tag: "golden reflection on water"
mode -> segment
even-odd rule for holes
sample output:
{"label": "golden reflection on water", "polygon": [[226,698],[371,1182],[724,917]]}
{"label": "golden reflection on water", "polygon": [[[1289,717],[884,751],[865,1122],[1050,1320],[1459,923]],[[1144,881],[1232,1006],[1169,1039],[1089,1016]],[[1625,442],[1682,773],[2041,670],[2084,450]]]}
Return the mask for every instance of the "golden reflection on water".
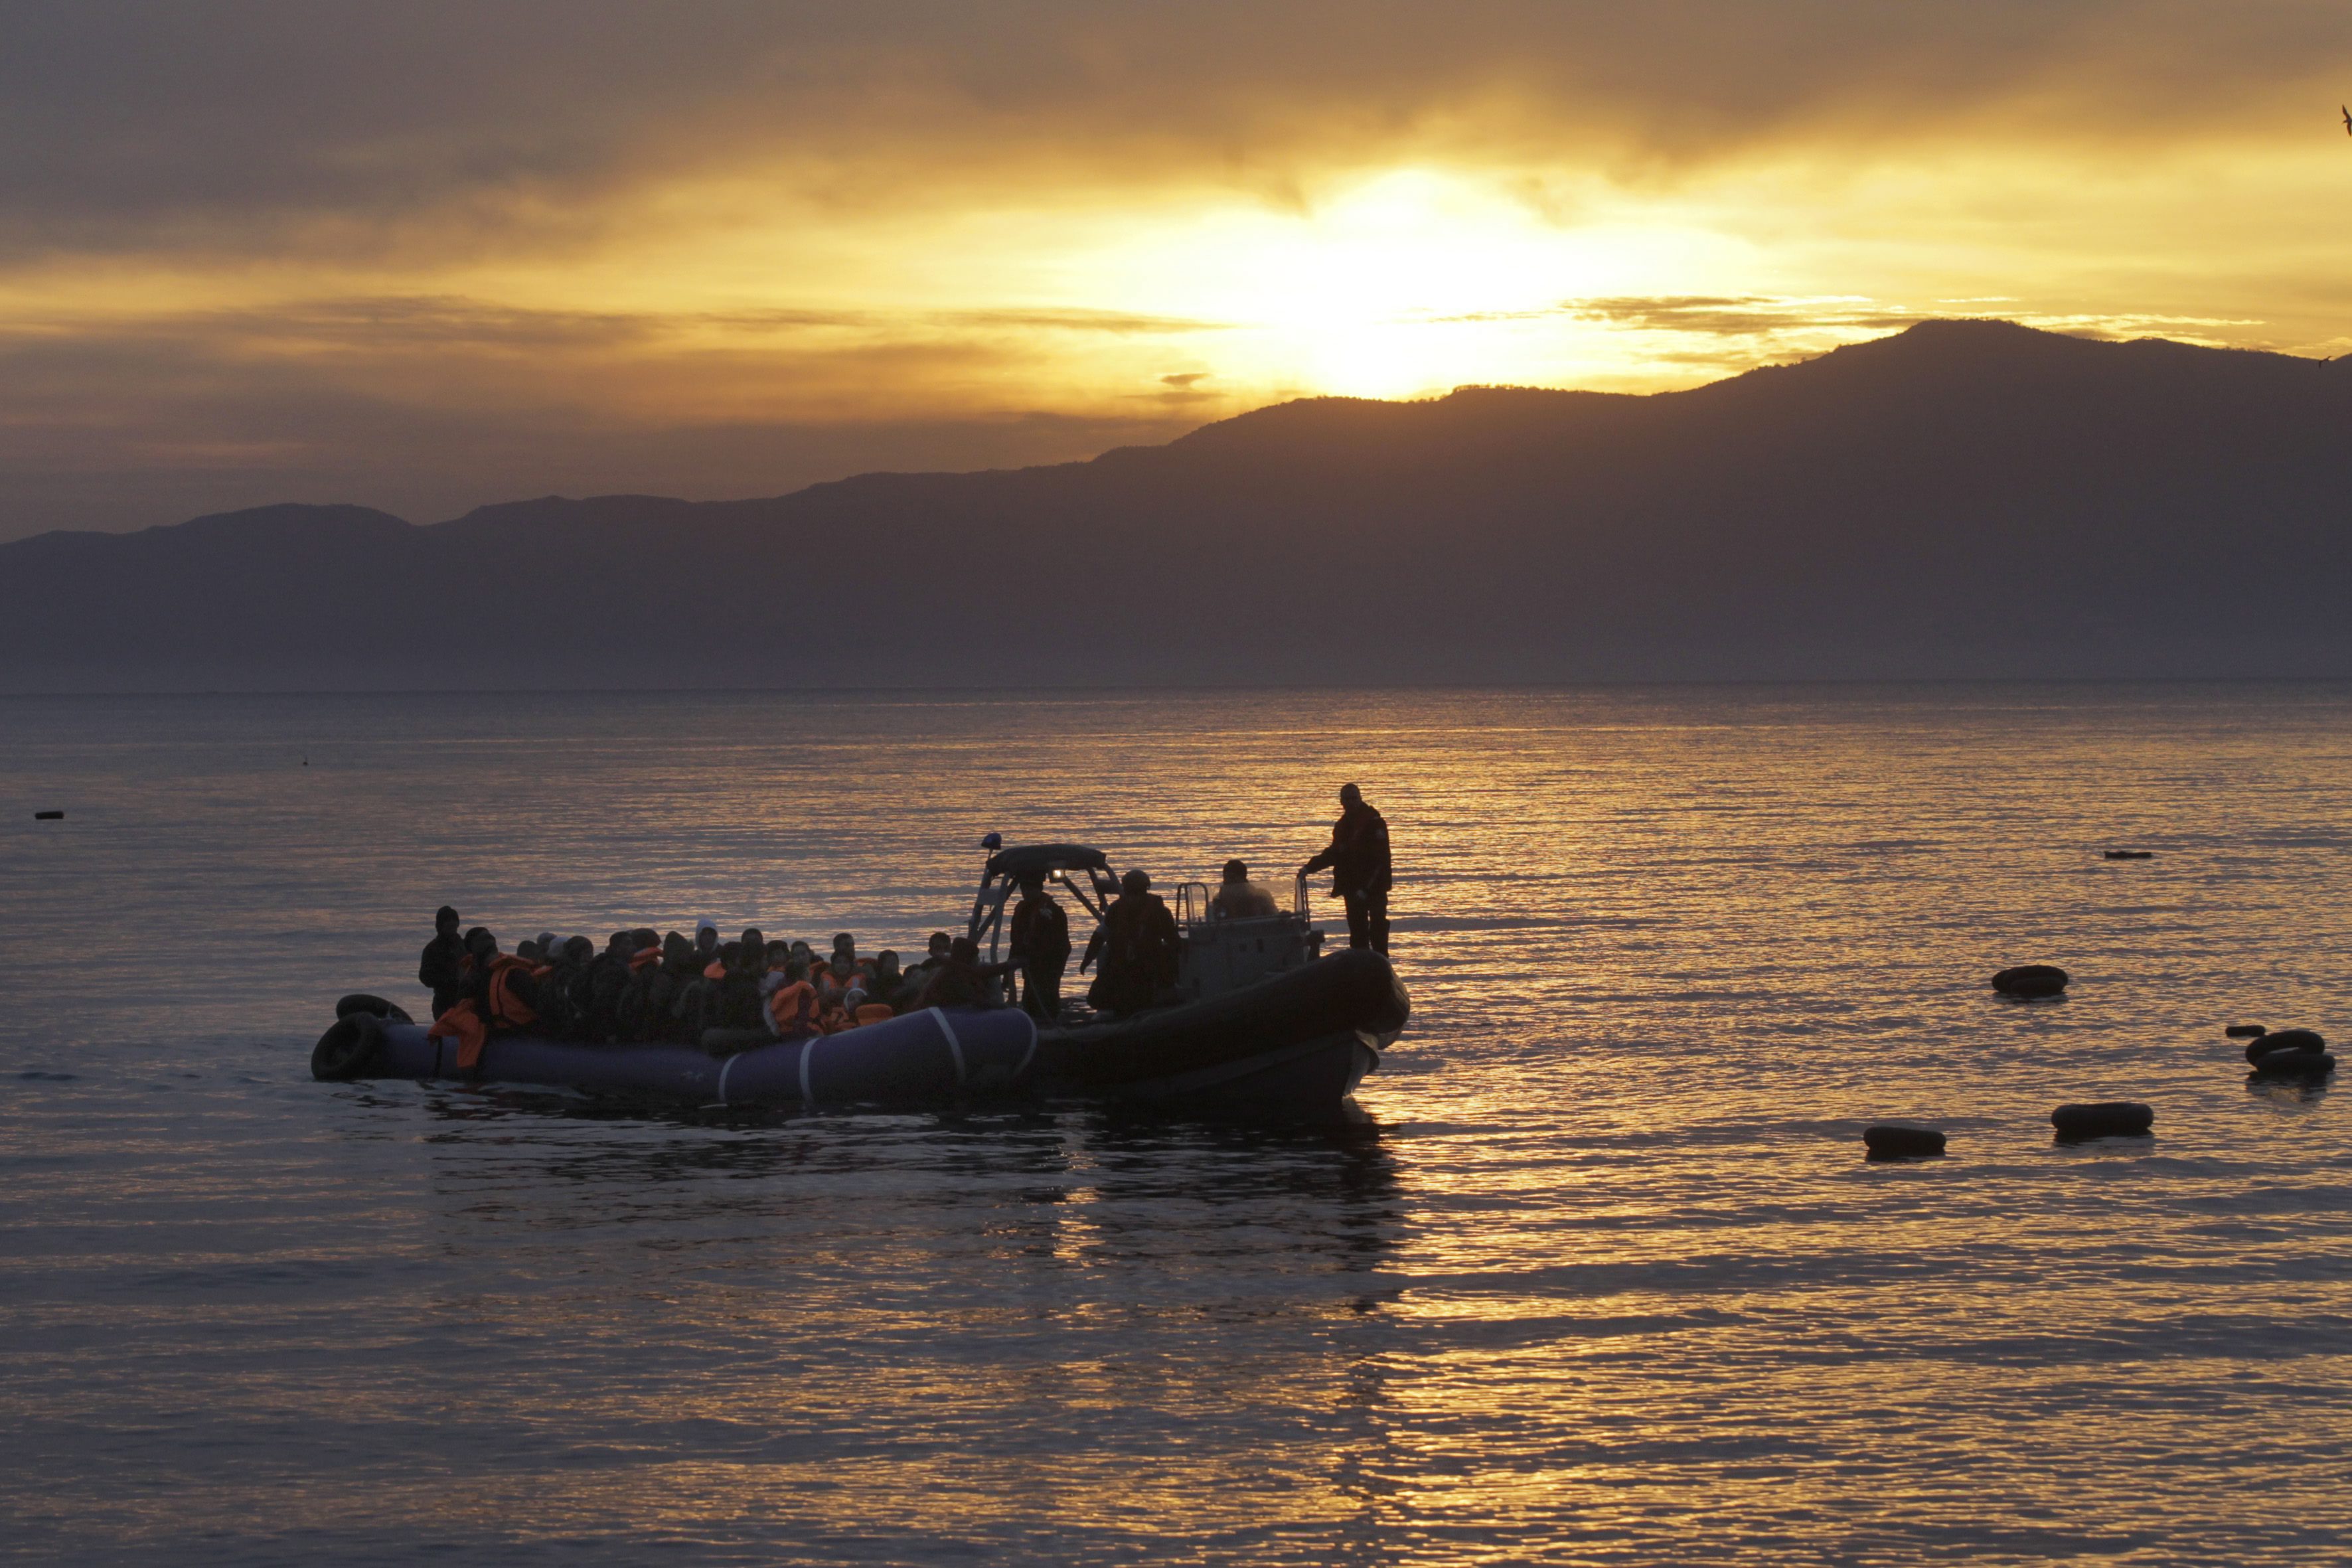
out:
{"label": "golden reflection on water", "polygon": [[[2352,700],[2329,689],[2104,691],[1491,693],[424,703],[33,714],[20,788],[76,802],[75,836],[12,840],[0,908],[31,939],[2,1040],[23,1068],[0,1124],[0,1301],[17,1352],[0,1383],[24,1457],[3,1500],[17,1540],[198,1561],[423,1551],[614,1559],[1345,1562],[2025,1560],[2093,1550],[2163,1561],[2310,1561],[2345,1536],[2347,1163],[2332,1091],[2252,1087],[2222,1022],[2331,1023],[2346,1002]],[[446,897],[509,933],[696,916],[909,948],[968,899],[978,831],[1095,837],[1170,881],[1236,853],[1280,870],[1317,846],[1333,784],[1356,776],[1392,819],[1402,850],[1397,943],[1417,1022],[1363,1096],[1379,1129],[1348,1139],[1129,1122],[1088,1110],[773,1120],[618,1114],[553,1096],[306,1082],[299,1066],[325,1001],[354,986],[398,994],[428,910]],[[2153,1142],[2056,1146],[2047,1108],[2114,1094],[2158,1106]],[[1859,1127],[1906,1114],[1950,1131],[1949,1160],[1867,1165]],[[122,919],[155,932],[152,986],[111,984],[87,962]],[[2002,1005],[1982,977],[2026,958],[2076,971],[2064,1003]],[[315,768],[270,760],[299,732]]]}

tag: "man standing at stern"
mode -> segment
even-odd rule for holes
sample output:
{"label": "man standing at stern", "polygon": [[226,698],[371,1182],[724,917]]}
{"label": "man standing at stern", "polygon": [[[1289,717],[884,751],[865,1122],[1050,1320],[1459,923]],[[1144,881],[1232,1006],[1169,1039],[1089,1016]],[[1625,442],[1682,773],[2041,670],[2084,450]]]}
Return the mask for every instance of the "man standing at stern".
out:
{"label": "man standing at stern", "polygon": [[1339,792],[1343,814],[1335,825],[1329,845],[1299,868],[1302,878],[1327,868],[1334,872],[1333,892],[1344,900],[1352,948],[1370,947],[1384,954],[1388,952],[1388,903],[1392,877],[1388,826],[1382,815],[1365,802],[1359,785],[1349,782]]}

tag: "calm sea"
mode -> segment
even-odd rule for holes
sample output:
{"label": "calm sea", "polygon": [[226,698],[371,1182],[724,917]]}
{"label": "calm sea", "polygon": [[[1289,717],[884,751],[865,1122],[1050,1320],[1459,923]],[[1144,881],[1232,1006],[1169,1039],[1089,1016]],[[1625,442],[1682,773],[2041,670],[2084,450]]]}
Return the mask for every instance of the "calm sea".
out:
{"label": "calm sea", "polygon": [[[274,697],[0,700],[0,1529],[11,1561],[95,1563],[1873,1563],[2036,1559],[2311,1563],[2352,1537],[2352,1166],[2343,1092],[2251,1086],[2226,1023],[2352,1026],[2352,689],[2239,686],[1208,693]],[[1399,849],[1396,949],[1418,1016],[1361,1100],[1373,1125],[1351,1138],[1119,1120],[1094,1110],[749,1118],[624,1110],[543,1092],[310,1081],[305,1059],[339,993],[372,989],[415,1005],[415,955],[445,900],[502,937],[717,921],[908,948],[967,909],[982,833],[1088,839],[1170,882],[1240,855],[1279,876],[1318,847],[1345,779],[1387,811]],[[2054,1146],[2052,1104],[2116,1096],[2157,1106],[2154,1140]],[[1863,1125],[1928,1117],[1952,1136],[1941,1162],[1866,1164]],[[2002,1004],[1985,976],[2034,960],[2078,976],[2062,1003]]]}

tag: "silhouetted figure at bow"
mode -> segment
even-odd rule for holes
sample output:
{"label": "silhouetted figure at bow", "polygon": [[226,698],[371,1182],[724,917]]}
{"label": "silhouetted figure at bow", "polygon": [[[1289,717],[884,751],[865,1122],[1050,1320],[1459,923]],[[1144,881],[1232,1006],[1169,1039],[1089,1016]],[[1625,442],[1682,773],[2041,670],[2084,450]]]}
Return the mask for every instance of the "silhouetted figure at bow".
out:
{"label": "silhouetted figure at bow", "polygon": [[417,981],[432,994],[432,1016],[438,1018],[465,994],[467,947],[459,933],[459,912],[451,906],[443,906],[436,913],[436,936],[423,948]]}
{"label": "silhouetted figure at bow", "polygon": [[1149,891],[1150,877],[1140,870],[1129,870],[1121,880],[1122,895],[1113,901],[1092,937],[1079,968],[1082,974],[1099,959],[1099,969],[1087,998],[1096,1008],[1120,1015],[1142,1010],[1175,985],[1178,974],[1178,934],[1174,920],[1163,900]]}
{"label": "silhouetted figure at bow", "polygon": [[1051,1022],[1059,1018],[1061,980],[1072,948],[1065,911],[1045,890],[1042,873],[1031,873],[1020,879],[1021,898],[1011,919],[1007,956],[1021,974],[1023,983],[1022,1006],[1038,1020]]}
{"label": "silhouetted figure at bow", "polygon": [[1352,948],[1370,947],[1385,954],[1388,950],[1388,903],[1392,876],[1388,828],[1382,815],[1365,802],[1358,784],[1349,782],[1339,793],[1343,814],[1334,826],[1330,845],[1300,868],[1301,878],[1328,867],[1334,873],[1333,892],[1344,900]]}

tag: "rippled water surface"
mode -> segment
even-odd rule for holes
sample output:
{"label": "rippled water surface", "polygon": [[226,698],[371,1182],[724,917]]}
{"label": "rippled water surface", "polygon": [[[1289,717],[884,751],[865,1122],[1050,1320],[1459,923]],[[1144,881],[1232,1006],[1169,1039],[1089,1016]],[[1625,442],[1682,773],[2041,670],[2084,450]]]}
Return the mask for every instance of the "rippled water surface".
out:
{"label": "rippled water surface", "polygon": [[[2352,1026],[2352,689],[2294,686],[1024,695],[231,698],[0,700],[0,1530],[16,1562],[2327,1562],[2352,1534],[2352,1223],[2341,1095],[2250,1084],[2225,1023]],[[1350,1137],[1121,1120],[1080,1107],[954,1116],[649,1114],[545,1093],[308,1080],[306,1052],[343,990],[415,1001],[415,953],[445,899],[503,938],[694,919],[908,948],[967,904],[982,832],[1091,839],[1170,882],[1239,854],[1279,872],[1317,847],[1344,778],[1388,812],[1400,851],[1396,945],[1417,1018],[1360,1098],[1371,1125]],[[2154,1140],[2053,1145],[2052,1104],[2118,1096],[2157,1106]],[[1943,1161],[1866,1164],[1859,1130],[1887,1116],[1929,1117],[1953,1138]],[[2063,1002],[2002,1004],[1983,977],[2032,960],[2076,973]]]}

